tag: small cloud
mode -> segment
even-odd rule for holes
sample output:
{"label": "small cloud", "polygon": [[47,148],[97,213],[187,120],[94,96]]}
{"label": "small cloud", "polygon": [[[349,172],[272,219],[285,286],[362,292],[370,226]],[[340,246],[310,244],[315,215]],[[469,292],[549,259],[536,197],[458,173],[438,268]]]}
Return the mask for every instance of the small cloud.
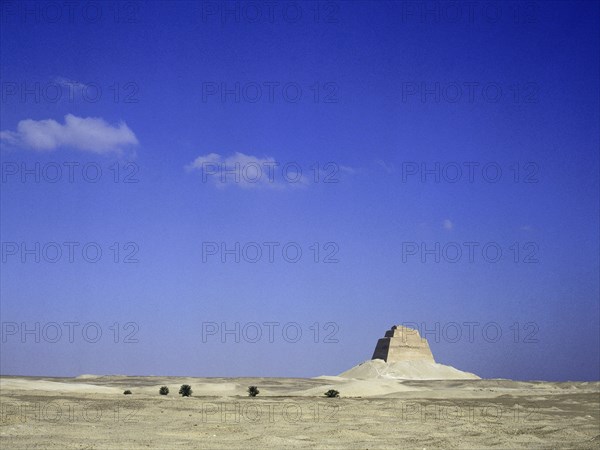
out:
{"label": "small cloud", "polygon": [[222,162],[222,156],[216,153],[211,153],[206,155],[197,157],[193,162],[185,166],[186,171],[191,171],[195,169],[201,170],[208,164],[214,163],[214,164]]}
{"label": "small cloud", "polygon": [[445,219],[443,222],[443,228],[447,230],[452,230],[454,227],[454,225],[452,221],[448,219]]}
{"label": "small cloud", "polygon": [[243,188],[256,188],[260,187],[277,188],[306,186],[312,183],[336,183],[341,180],[340,175],[352,175],[358,173],[358,169],[333,163],[327,163],[317,168],[313,166],[309,168],[303,167],[297,162],[280,162],[269,156],[259,157],[238,152],[226,157],[217,153],[209,153],[198,157],[184,167],[186,171],[191,172],[197,170],[201,172],[203,182],[209,182],[219,187],[233,184]]}
{"label": "small cloud", "polygon": [[357,173],[357,170],[353,168],[348,166],[340,165],[339,167],[339,171],[346,174],[353,175]]}
{"label": "small cloud", "polygon": [[533,227],[530,225],[525,225],[520,227],[520,230],[525,231],[533,231]]}
{"label": "small cloud", "polygon": [[101,154],[116,153],[121,153],[125,147],[135,146],[139,143],[133,131],[122,121],[117,125],[110,125],[101,118],[88,117],[84,118],[70,114],[66,114],[64,125],[52,119],[39,120],[27,119],[19,121],[16,131],[5,130],[0,132],[0,141],[9,145],[39,151],[53,151],[63,147],[71,148],[82,151]]}
{"label": "small cloud", "polygon": [[308,178],[302,174],[302,170],[296,163],[284,164],[287,168],[282,170],[282,165],[272,157],[258,157],[237,152],[230,156],[225,157],[217,153],[211,153],[197,157],[194,161],[184,167],[189,172],[196,170],[201,171],[203,181],[212,183],[219,187],[224,187],[229,184],[234,184],[242,188],[255,188],[260,187],[281,188],[286,185],[295,186],[302,186],[308,184]]}
{"label": "small cloud", "polygon": [[389,164],[384,161],[385,160],[379,159],[377,160],[375,160],[375,164],[384,169],[387,173],[391,173],[395,172],[395,167],[393,164]]}
{"label": "small cloud", "polygon": [[88,87],[88,85],[87,84],[76,81],[60,76],[53,79],[54,83],[67,87],[72,90],[75,91],[82,91],[83,89]]}

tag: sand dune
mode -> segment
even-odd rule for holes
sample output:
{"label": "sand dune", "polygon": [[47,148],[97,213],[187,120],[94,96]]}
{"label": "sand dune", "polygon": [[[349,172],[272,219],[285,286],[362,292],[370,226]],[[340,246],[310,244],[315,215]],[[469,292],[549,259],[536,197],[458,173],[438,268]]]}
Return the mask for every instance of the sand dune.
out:
{"label": "sand dune", "polygon": [[344,378],[367,379],[371,380],[376,379],[417,380],[436,380],[459,379],[480,379],[477,375],[470,373],[461,371],[453,367],[424,360],[416,360],[402,361],[387,363],[379,358],[372,360],[368,360],[338,375]]}
{"label": "sand dune", "polygon": [[314,387],[300,391],[292,392],[293,395],[318,397],[323,395],[323,393],[330,389],[334,389],[343,392],[344,397],[374,397],[409,391],[419,391],[420,389],[415,387],[407,386],[396,380],[381,380],[383,379],[369,380],[352,379],[341,377],[319,377],[318,379],[329,383],[322,386]]}
{"label": "sand dune", "polygon": [[96,384],[80,383],[74,383],[46,380],[46,379],[10,378],[2,377],[0,380],[0,390],[5,392],[11,390],[32,391],[38,391],[58,393],[94,393],[119,394],[124,391],[116,387],[104,386]]}

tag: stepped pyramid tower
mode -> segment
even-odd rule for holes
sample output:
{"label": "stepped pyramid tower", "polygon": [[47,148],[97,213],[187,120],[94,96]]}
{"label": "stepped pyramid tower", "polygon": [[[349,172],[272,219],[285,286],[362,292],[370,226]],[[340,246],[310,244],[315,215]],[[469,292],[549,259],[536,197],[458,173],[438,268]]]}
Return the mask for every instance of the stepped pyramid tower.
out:
{"label": "stepped pyramid tower", "polygon": [[418,330],[402,326],[393,326],[385,333],[385,337],[378,340],[372,359],[382,359],[388,363],[401,361],[414,360],[426,360],[435,363],[434,359],[428,343],[426,339],[420,337]]}

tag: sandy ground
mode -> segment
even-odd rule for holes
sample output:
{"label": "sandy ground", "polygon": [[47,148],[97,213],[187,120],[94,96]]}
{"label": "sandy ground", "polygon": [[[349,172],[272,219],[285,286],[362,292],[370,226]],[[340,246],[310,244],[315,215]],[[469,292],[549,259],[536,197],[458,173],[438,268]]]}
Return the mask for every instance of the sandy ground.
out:
{"label": "sandy ground", "polygon": [[[317,448],[321,449],[438,448],[567,448],[600,449],[600,383],[517,382],[506,380],[461,380],[429,381],[327,377],[311,379],[276,378],[189,378],[167,377],[84,376],[73,378],[2,377],[0,381],[0,449],[49,448],[53,449],[186,448]],[[192,385],[193,396],[185,399],[177,394],[180,384]],[[341,399],[327,399],[322,394],[331,387],[340,391]],[[259,386],[260,396],[250,399],[245,391],[249,385]],[[171,388],[168,396],[160,396],[157,391],[162,384]],[[133,391],[133,395],[122,395],[125,388]]]}

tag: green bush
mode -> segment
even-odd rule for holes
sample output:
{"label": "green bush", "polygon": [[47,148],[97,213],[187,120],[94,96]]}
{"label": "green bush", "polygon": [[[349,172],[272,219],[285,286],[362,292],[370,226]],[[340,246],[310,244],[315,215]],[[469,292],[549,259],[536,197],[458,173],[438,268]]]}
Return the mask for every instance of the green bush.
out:
{"label": "green bush", "polygon": [[339,397],[339,392],[336,390],[331,389],[326,392],[325,393],[324,395],[329,398],[334,398]]}
{"label": "green bush", "polygon": [[129,395],[133,393],[132,392],[131,390],[125,390],[124,393],[125,395]]}
{"label": "green bush", "polygon": [[160,386],[159,393],[161,395],[168,395],[169,393],[169,388],[166,386],[162,386],[161,388]]}
{"label": "green bush", "polygon": [[248,389],[248,395],[252,397],[254,397],[258,395],[260,391],[258,389],[256,386],[250,386]]}
{"label": "green bush", "polygon": [[188,397],[192,395],[192,389],[190,385],[185,384],[180,386],[179,394],[183,396],[184,397]]}

